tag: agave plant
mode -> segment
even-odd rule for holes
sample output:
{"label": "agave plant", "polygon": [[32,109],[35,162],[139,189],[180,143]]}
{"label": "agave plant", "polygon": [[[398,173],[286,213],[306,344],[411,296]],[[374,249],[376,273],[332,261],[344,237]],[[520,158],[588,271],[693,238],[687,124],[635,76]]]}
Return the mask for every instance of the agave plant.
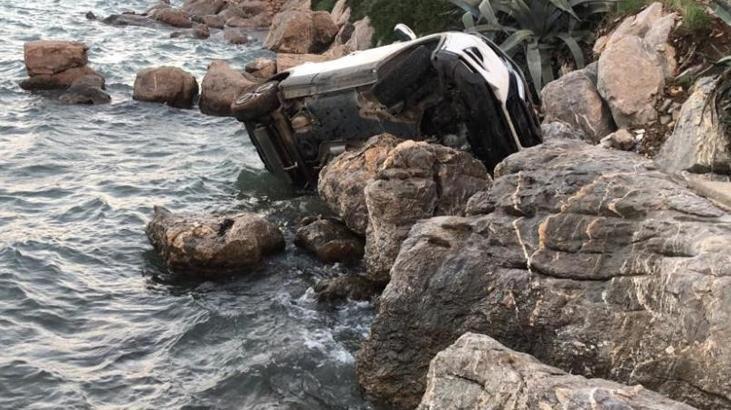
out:
{"label": "agave plant", "polygon": [[578,68],[584,67],[584,55],[580,44],[590,38],[591,32],[581,30],[583,25],[591,16],[611,11],[616,0],[448,0],[465,11],[462,19],[467,31],[479,31],[493,38],[503,39],[499,46],[510,55],[522,49],[535,91],[539,92],[544,84],[554,79],[554,57],[559,54],[565,54],[564,50],[568,50]]}
{"label": "agave plant", "polygon": [[720,76],[719,84],[714,92],[713,97],[715,108],[719,116],[721,126],[726,134],[727,135],[731,136],[731,54],[719,60],[716,65],[721,67],[723,71]]}

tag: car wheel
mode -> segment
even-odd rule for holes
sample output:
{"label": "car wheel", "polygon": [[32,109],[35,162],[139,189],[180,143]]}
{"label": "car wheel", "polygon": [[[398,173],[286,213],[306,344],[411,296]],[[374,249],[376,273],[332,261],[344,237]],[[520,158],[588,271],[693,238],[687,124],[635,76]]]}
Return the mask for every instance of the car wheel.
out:
{"label": "car wheel", "polygon": [[256,119],[266,115],[278,108],[280,104],[278,94],[279,89],[277,80],[259,85],[252,89],[238,96],[231,106],[231,110],[234,116],[240,121],[247,121]]}

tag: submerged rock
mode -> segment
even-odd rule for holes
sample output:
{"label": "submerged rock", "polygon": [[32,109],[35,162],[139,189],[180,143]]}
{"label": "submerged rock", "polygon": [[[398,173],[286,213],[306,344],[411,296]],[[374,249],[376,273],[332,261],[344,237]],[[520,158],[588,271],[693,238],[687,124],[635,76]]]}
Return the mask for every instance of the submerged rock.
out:
{"label": "submerged rock", "polygon": [[718,85],[719,80],[710,77],[706,77],[698,80],[691,92],[690,96],[682,106],[676,125],[671,135],[664,143],[656,158],[659,165],[670,172],[687,171],[698,173],[714,172],[727,174],[731,172],[731,136],[725,134],[718,116],[709,100],[712,94]]}
{"label": "submerged rock", "polygon": [[383,287],[362,276],[356,275],[350,275],[321,280],[314,288],[315,293],[319,301],[326,302],[335,302],[348,299],[358,301],[365,301],[370,299],[376,295]]}
{"label": "submerged rock", "polygon": [[201,97],[199,103],[200,110],[205,114],[219,116],[228,116],[232,115],[231,106],[237,96],[257,83],[248,79],[240,72],[231,68],[228,63],[222,60],[214,60],[209,66],[206,74],[201,84]]}
{"label": "submerged rock", "polygon": [[364,240],[353,233],[344,225],[336,220],[319,217],[317,218],[305,218],[301,223],[296,233],[295,244],[300,247],[312,253],[325,263],[350,263],[359,261],[363,258],[364,250]]}
{"label": "submerged rock", "polygon": [[80,79],[86,77],[96,77],[103,80],[102,76],[90,67],[86,66],[85,67],[71,68],[59,73],[50,75],[36,75],[24,80],[20,84],[21,88],[31,91],[36,90],[57,90],[66,89]]}
{"label": "submerged rock", "polygon": [[111,102],[111,97],[104,91],[105,83],[102,77],[90,75],[82,77],[75,81],[59,98],[61,102],[68,104],[80,104],[93,105],[106,104]]}
{"label": "submerged rock", "polygon": [[244,213],[227,216],[208,216],[184,214],[174,214],[162,207],[155,207],[153,218],[146,228],[148,238],[170,269],[177,272],[190,273],[199,273],[205,275],[225,274],[250,267],[260,262],[264,256],[283,250],[285,245],[284,238],[278,228],[256,214]]}
{"label": "submerged rock", "polygon": [[144,15],[132,14],[115,14],[107,17],[102,20],[102,22],[109,25],[122,27],[127,26],[152,27],[159,27],[160,23]]}
{"label": "submerged rock", "polygon": [[731,216],[656,169],[655,163],[635,154],[557,138],[510,156],[498,166],[491,193],[494,206],[483,207],[487,213],[464,217],[435,217],[415,224],[404,244],[390,273],[391,279],[380,298],[378,312],[368,339],[363,343],[357,359],[358,380],[372,398],[398,408],[416,407],[425,389],[429,361],[467,331],[488,334],[510,348],[534,355],[537,359],[573,374],[609,379],[628,384],[638,384],[694,406],[711,409],[731,407],[731,326]]}
{"label": "submerged rock", "polygon": [[692,410],[690,406],[673,401],[641,386],[628,386],[602,379],[590,379],[580,376],[568,374],[560,369],[542,364],[532,356],[511,350],[486,335],[467,333],[461,337],[452,345],[438,354],[431,362],[427,378],[427,388],[418,410],[464,409],[479,409],[483,408],[523,410],[563,408],[605,410]]}
{"label": "submerged rock", "polygon": [[194,76],[179,68],[175,67],[160,67],[158,68],[150,68],[140,71],[137,75],[134,86],[133,99],[140,101],[163,103],[178,108],[191,108],[198,93],[198,85]]}

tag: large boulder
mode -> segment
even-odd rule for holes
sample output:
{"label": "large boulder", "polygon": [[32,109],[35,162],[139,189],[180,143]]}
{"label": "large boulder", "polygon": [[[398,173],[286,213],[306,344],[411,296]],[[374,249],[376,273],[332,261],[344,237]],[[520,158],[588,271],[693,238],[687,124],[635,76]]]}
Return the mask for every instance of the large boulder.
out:
{"label": "large boulder", "polygon": [[726,135],[717,115],[709,102],[709,98],[718,85],[718,80],[711,77],[706,77],[698,80],[691,92],[690,96],[682,106],[678,120],[671,135],[664,143],[656,158],[657,163],[669,172],[688,171],[698,173],[714,172],[727,174],[731,172],[731,136]]}
{"label": "large boulder", "polygon": [[60,73],[69,69],[85,67],[88,62],[88,58],[87,54],[88,48],[85,44],[79,42],[69,41],[39,40],[25,43],[24,48],[25,65],[29,76],[51,75]]}
{"label": "large boulder", "polygon": [[164,24],[180,28],[193,28],[193,22],[188,14],[182,10],[174,8],[158,8],[149,13],[149,17]]}
{"label": "large boulder", "polygon": [[608,38],[598,62],[598,91],[610,107],[616,125],[621,128],[636,126],[644,126],[657,119],[655,104],[665,85],[666,79],[672,77],[676,68],[675,51],[667,41],[677,18],[676,14],[663,14],[661,3],[654,3],[636,16],[631,16],[624,20]]}
{"label": "large boulder", "polygon": [[247,213],[224,216],[208,216],[184,214],[175,214],[162,207],[155,207],[153,218],[147,226],[146,231],[149,240],[162,257],[167,266],[175,272],[200,274],[205,276],[227,274],[254,266],[265,256],[284,249],[285,243],[281,231],[275,226],[258,215]]}
{"label": "large boulder", "polygon": [[177,67],[165,67],[143,69],[137,74],[134,86],[133,99],[140,101],[163,103],[178,108],[191,108],[198,93],[198,83],[193,75]]}
{"label": "large boulder", "polygon": [[294,67],[310,62],[314,63],[327,61],[331,59],[330,56],[318,54],[301,54],[281,53],[276,54],[276,67],[278,72],[282,72]]}
{"label": "large boulder", "polygon": [[315,12],[307,10],[296,9],[283,11],[274,17],[271,28],[265,42],[265,47],[277,52],[301,54],[310,53],[318,53],[326,50],[332,42],[339,30],[328,12]]}
{"label": "large boulder", "polygon": [[692,410],[690,406],[670,400],[639,385],[631,387],[602,379],[591,379],[567,373],[557,368],[546,365],[529,355],[511,350],[488,336],[468,333],[458,339],[453,345],[442,351],[432,360],[427,377],[427,388],[418,410],[460,409],[480,409],[484,408],[521,410],[570,408],[575,409],[616,410]]}
{"label": "large boulder", "polygon": [[576,70],[565,75],[554,81],[547,84],[541,91],[542,102],[546,122],[559,121],[565,122],[578,129],[582,130],[592,143],[597,143],[615,129],[611,113],[608,107],[599,94],[591,77],[583,70]]}
{"label": "large boulder", "polygon": [[209,64],[208,70],[201,84],[201,97],[199,102],[200,110],[205,114],[219,116],[232,116],[231,106],[237,96],[249,88],[255,85],[256,83],[246,78],[242,73],[231,68],[227,62],[220,60],[216,60]]}
{"label": "large boulder", "polygon": [[416,221],[438,215],[462,215],[469,199],[476,193],[489,188],[491,180],[484,165],[466,152],[441,145],[422,142],[404,141],[390,151],[374,178],[365,188],[365,199],[368,212],[368,224],[366,240],[366,262],[369,280],[380,283],[387,283],[389,279],[389,272],[398,254],[401,244]]}
{"label": "large boulder", "polygon": [[333,219],[319,217],[317,218],[306,218],[302,221],[296,233],[295,244],[313,254],[323,262],[328,264],[337,263],[351,263],[356,262],[362,259],[364,254],[364,243],[363,239],[352,232],[343,224]]}
{"label": "large boulder", "polygon": [[639,384],[694,406],[711,409],[731,407],[731,326],[731,216],[656,169],[655,163],[636,154],[604,148],[569,139],[555,138],[510,156],[497,167],[490,195],[479,194],[489,206],[471,206],[478,213],[468,217],[438,217],[416,223],[403,245],[391,272],[391,280],[381,297],[369,338],[362,344],[357,360],[358,380],[372,398],[399,408],[414,408],[426,388],[426,375],[430,359],[468,331],[490,335],[510,348],[534,355],[537,359],[573,374],[604,378],[628,384]]}
{"label": "large boulder", "polygon": [[371,138],[358,149],[347,151],[334,159],[325,167],[321,170],[318,185],[318,194],[327,204],[344,222],[349,229],[364,237],[368,226],[368,213],[364,192],[366,185],[374,179],[378,170],[390,151],[402,141],[390,134],[383,134]]}

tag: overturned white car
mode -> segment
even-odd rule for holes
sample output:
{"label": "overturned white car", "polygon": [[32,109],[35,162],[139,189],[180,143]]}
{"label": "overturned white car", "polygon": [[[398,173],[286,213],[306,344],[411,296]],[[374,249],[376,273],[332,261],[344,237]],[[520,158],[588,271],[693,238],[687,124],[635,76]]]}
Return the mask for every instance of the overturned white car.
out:
{"label": "overturned white car", "polygon": [[297,187],[315,187],[319,171],[333,155],[376,134],[387,132],[403,138],[433,140],[450,146],[467,149],[483,161],[490,172],[505,157],[523,148],[539,144],[541,140],[539,122],[522,72],[495,44],[480,35],[451,32],[436,34],[414,40],[409,28],[400,27],[400,31],[413,39],[406,41],[355,53],[336,60],[320,63],[308,63],[278,74],[265,83],[239,97],[232,106],[235,116],[246,125],[250,137],[268,170],[287,179]]}

